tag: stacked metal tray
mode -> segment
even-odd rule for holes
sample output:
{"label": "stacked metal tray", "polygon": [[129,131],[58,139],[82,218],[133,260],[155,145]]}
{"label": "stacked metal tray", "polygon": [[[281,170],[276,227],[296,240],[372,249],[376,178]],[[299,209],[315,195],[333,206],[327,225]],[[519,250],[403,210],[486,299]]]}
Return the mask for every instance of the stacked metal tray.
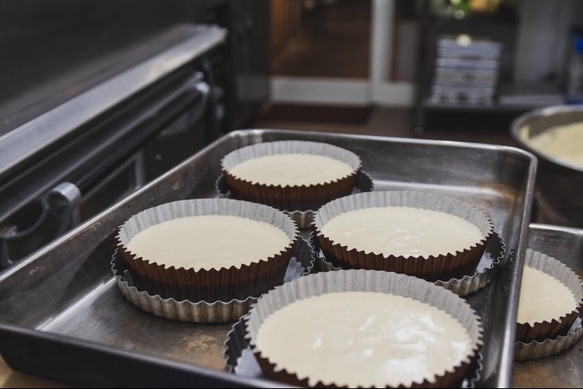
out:
{"label": "stacked metal tray", "polygon": [[162,203],[183,199],[221,196],[215,185],[220,174],[220,161],[226,153],[241,147],[262,142],[292,139],[325,142],[349,149],[361,157],[364,171],[371,177],[375,190],[421,190],[450,195],[475,204],[485,210],[493,221],[495,231],[505,245],[504,265],[488,285],[465,297],[481,317],[484,328],[484,347],[482,351],[482,366],[474,382],[475,387],[510,387],[513,365],[514,330],[522,269],[527,242],[537,160],[532,154],[512,147],[466,143],[267,129],[249,129],[227,134],[144,188],[72,231],[41,251],[0,274],[0,353],[8,365],[14,370],[73,385],[83,386],[206,387],[212,386],[257,387],[284,386],[261,378],[229,373],[224,357],[224,345],[233,323],[204,324],[171,320],[145,312],[127,301],[119,290],[110,263],[115,247],[114,237],[118,227],[133,214]]}
{"label": "stacked metal tray", "polygon": [[[580,340],[583,335],[583,330],[580,323],[575,333],[572,329],[561,344],[547,342],[536,350],[538,355],[549,355],[542,357],[517,361],[513,364],[512,387],[583,387],[583,345]],[[562,262],[577,273],[578,277],[583,278],[583,229],[544,224],[531,224],[529,228],[529,236],[528,247],[534,250],[552,257]]]}

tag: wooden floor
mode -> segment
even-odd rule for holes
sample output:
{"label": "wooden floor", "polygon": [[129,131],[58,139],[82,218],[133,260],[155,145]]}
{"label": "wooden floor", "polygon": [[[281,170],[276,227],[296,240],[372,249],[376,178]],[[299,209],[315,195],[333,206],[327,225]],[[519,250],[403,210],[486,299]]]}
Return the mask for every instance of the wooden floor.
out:
{"label": "wooden floor", "polygon": [[[250,126],[257,128],[279,128],[385,136],[448,140],[517,146],[510,135],[510,124],[512,117],[504,117],[499,113],[464,114],[460,112],[453,112],[425,114],[422,134],[414,130],[413,110],[409,108],[355,107],[291,106],[272,105],[266,108]],[[291,36],[284,47],[272,59],[272,76],[330,77],[335,78],[368,79],[370,50],[371,18],[372,1],[368,0],[331,0],[318,2],[318,6],[311,11],[305,13],[300,30]]]}
{"label": "wooden floor", "polygon": [[302,26],[297,33],[290,37],[283,48],[274,57],[272,63],[272,74],[284,76],[324,77],[368,79],[369,69],[371,17],[371,9],[372,5],[370,0],[338,0],[333,2],[321,2],[318,7],[304,15]]}

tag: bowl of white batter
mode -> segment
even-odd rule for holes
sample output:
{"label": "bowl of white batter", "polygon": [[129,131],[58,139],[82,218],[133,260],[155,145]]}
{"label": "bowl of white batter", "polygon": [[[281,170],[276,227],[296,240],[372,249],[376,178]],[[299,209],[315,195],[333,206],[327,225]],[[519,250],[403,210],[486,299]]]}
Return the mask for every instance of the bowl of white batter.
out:
{"label": "bowl of white batter", "polygon": [[537,222],[578,227],[583,227],[583,106],[550,106],[525,113],[514,120],[511,126],[511,134],[521,147],[537,155],[538,161],[536,188],[536,212],[532,212]]}

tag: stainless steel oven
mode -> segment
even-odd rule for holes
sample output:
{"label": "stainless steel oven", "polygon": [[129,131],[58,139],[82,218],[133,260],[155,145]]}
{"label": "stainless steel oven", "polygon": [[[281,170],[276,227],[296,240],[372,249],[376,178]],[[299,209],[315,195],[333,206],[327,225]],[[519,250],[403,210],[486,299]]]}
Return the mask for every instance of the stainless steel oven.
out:
{"label": "stainless steel oven", "polygon": [[229,109],[225,104],[229,68],[225,29],[216,26],[188,24],[173,26],[130,46],[93,68],[91,72],[66,84],[62,91],[69,96],[52,94],[53,101],[40,100],[48,109],[14,128],[0,123],[0,270],[4,269],[37,250],[75,226],[89,219],[169,170],[226,132],[225,124]]}

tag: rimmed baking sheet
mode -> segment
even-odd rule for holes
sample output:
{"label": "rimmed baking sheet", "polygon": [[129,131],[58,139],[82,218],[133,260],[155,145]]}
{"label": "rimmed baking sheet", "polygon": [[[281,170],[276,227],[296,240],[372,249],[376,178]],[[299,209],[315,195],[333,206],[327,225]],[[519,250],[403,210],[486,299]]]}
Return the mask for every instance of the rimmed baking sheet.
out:
{"label": "rimmed baking sheet", "polygon": [[451,195],[476,204],[487,211],[505,244],[510,259],[491,284],[466,298],[481,317],[484,330],[483,370],[476,386],[509,387],[512,373],[514,327],[521,269],[524,259],[536,169],[536,159],[529,153],[511,147],[454,142],[366,136],[302,131],[250,129],[230,133],[213,143],[155,181],[69,233],[38,253],[0,274],[0,352],[8,365],[18,371],[78,386],[177,386],[234,385],[239,386],[272,387],[272,382],[242,378],[227,373],[223,358],[223,345],[230,327],[229,323],[213,324],[184,323],[154,316],[129,304],[120,292],[110,268],[115,230],[133,214],[162,203],[180,199],[216,196],[215,182],[220,173],[220,160],[229,151],[253,143],[287,139],[309,140],[327,142],[352,150],[362,158],[363,168],[373,179],[375,190],[426,190]]}

